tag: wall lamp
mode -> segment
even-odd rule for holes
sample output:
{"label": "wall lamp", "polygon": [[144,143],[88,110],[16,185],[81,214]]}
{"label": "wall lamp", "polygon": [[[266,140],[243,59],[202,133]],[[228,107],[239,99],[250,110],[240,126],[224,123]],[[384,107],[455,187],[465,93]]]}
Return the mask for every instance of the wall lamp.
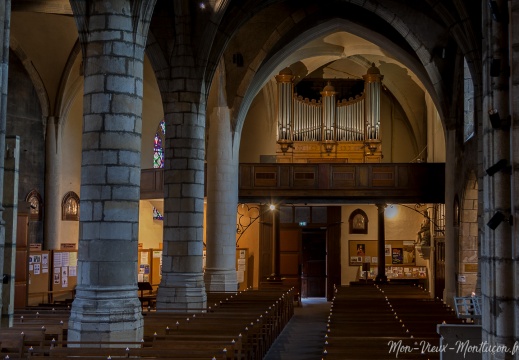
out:
{"label": "wall lamp", "polygon": [[487,175],[492,176],[498,172],[501,171],[511,174],[511,168],[506,159],[502,159],[487,169],[486,170]]}
{"label": "wall lamp", "polygon": [[497,211],[487,224],[487,225],[490,229],[494,230],[504,221],[508,222],[511,225],[513,225],[513,218],[511,215],[507,217],[505,214],[500,211]]}

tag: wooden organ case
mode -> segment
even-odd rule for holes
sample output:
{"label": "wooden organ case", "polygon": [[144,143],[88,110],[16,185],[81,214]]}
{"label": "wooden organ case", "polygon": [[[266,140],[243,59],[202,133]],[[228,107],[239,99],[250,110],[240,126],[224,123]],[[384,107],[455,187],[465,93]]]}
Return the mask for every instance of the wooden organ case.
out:
{"label": "wooden organ case", "polygon": [[381,82],[383,78],[378,68],[373,63],[364,76],[364,92],[352,98],[337,101],[335,88],[329,82],[320,93],[321,100],[304,98],[294,93],[294,77],[290,69],[286,68],[276,76],[278,91],[277,113],[278,121],[278,133],[276,153],[276,162],[281,163],[381,163],[382,155],[380,132],[380,100]]}

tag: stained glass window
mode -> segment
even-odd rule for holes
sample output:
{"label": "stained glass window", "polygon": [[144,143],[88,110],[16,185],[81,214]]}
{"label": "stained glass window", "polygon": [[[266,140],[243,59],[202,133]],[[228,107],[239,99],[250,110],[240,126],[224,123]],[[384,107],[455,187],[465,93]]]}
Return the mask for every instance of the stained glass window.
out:
{"label": "stained glass window", "polygon": [[154,143],[153,166],[155,168],[164,168],[164,159],[163,138],[165,135],[165,121],[161,120],[154,138]]}
{"label": "stained glass window", "polygon": [[[164,168],[164,153],[163,142],[165,134],[165,122],[163,118],[159,124],[156,132],[154,138],[153,166],[155,168]],[[153,220],[163,220],[163,216],[157,208],[153,207]]]}

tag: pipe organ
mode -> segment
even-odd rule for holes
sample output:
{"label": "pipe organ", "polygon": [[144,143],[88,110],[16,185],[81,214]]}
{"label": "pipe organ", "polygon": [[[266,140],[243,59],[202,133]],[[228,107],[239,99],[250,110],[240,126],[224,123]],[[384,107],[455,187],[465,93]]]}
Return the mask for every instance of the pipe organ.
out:
{"label": "pipe organ", "polygon": [[278,96],[277,113],[278,119],[277,162],[286,163],[293,162],[297,163],[312,162],[350,162],[354,163],[367,162],[380,162],[382,158],[380,134],[380,95],[382,76],[374,64],[364,76],[364,92],[354,98],[337,101],[334,87],[328,82],[321,92],[321,100],[303,98],[294,93],[293,77],[290,69],[284,69],[276,77],[278,88]]}

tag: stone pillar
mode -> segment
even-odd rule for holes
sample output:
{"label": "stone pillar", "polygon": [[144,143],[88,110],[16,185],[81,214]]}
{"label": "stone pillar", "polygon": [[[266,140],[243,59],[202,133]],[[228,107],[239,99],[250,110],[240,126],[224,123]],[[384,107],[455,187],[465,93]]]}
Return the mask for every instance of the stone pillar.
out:
{"label": "stone pillar", "polygon": [[234,143],[237,136],[232,133],[230,117],[230,110],[226,107],[216,107],[211,116],[209,130],[209,141],[213,150],[207,153],[207,197],[206,230],[206,267],[204,276],[206,291],[237,291],[236,264],[236,228],[238,193],[238,177],[239,147]]}
{"label": "stone pillar", "polygon": [[[273,274],[267,279],[273,281],[281,281],[280,272],[280,206],[276,206],[276,207],[272,209],[272,242],[273,240],[272,249],[272,262]],[[274,200],[271,204],[275,204]]]}
{"label": "stone pillar", "polygon": [[386,204],[376,204],[377,208],[378,216],[378,273],[375,280],[378,283],[386,283],[387,281],[385,262],[385,212]]}
{"label": "stone pillar", "polygon": [[169,104],[179,112],[165,114],[166,126],[166,155],[164,173],[164,221],[162,277],[157,296],[157,311],[171,311],[197,309],[202,309],[206,307],[207,298],[203,276],[203,229],[204,207],[204,153],[205,143],[204,134],[205,118],[202,104],[194,105],[200,97],[199,93],[186,92],[184,101]]}
{"label": "stone pillar", "polygon": [[[193,48],[190,6],[189,1],[175,1],[175,45],[170,57],[171,62],[169,70],[156,73],[161,87],[167,129],[165,143],[163,249],[162,277],[157,296],[157,311],[187,311],[191,309],[202,309],[206,307],[207,299],[203,275],[203,244],[205,148],[205,97],[202,70],[196,67]],[[178,74],[178,79],[170,78],[170,74]]]}
{"label": "stone pillar", "polygon": [[143,74],[144,47],[149,20],[155,1],[116,0],[108,2],[99,0],[88,2],[88,10],[83,0],[72,0],[71,4],[78,27],[83,52],[84,70],[84,103],[82,147],[81,200],[76,297],[72,305],[67,339],[74,341],[108,341],[112,340],[141,341],[143,333],[142,309],[137,293],[138,225],[139,219]]}
{"label": "stone pillar", "polygon": [[44,249],[49,250],[55,250],[60,248],[60,240],[61,204],[62,194],[60,193],[61,165],[61,142],[59,118],[51,116],[47,118],[46,136],[45,141],[46,146],[45,153],[46,158],[45,175],[44,230]]}
{"label": "stone pillar", "polygon": [[[519,129],[517,119],[517,115],[519,112],[519,105],[517,101],[518,87],[518,72],[514,71],[510,78],[511,82],[511,92],[514,96],[511,106],[512,117],[515,118],[511,129],[510,158],[510,162],[512,171],[511,176],[511,214],[513,221],[511,240],[513,250],[511,254],[512,262],[510,266],[512,270],[511,274],[515,274],[514,280],[512,284],[513,288],[514,313],[515,318],[513,332],[513,338],[519,339],[519,323],[517,320],[519,316],[519,235],[519,172],[518,164],[519,160]],[[512,61],[517,64],[518,56],[517,50],[519,47],[519,32],[516,22],[515,27],[511,33],[511,38],[510,40],[511,46],[509,50],[512,54]],[[511,18],[517,19],[519,9],[517,8],[516,3],[510,3]],[[519,359],[519,353],[515,353],[516,359]]]}
{"label": "stone pillar", "polygon": [[17,227],[18,203],[19,165],[19,149],[20,141],[19,137],[8,137],[6,140],[6,151],[3,190],[4,190],[3,203],[5,207],[4,217],[5,223],[5,244],[3,250],[3,258],[4,262],[3,266],[0,270],[2,274],[7,276],[7,284],[2,284],[2,302],[4,306],[2,308],[0,327],[12,327],[14,318],[15,273],[16,265],[16,249]]}
{"label": "stone pillar", "polygon": [[[11,0],[0,1],[0,39],[1,43],[0,50],[0,184],[4,184],[4,159],[6,144],[5,140],[6,130],[8,79],[9,50],[10,28]],[[3,214],[3,186],[0,186],[0,269],[4,269],[5,243],[5,224]],[[0,313],[3,313],[2,307],[9,305],[1,303],[3,286],[0,286]]]}
{"label": "stone pillar", "polygon": [[445,176],[445,237],[445,285],[443,299],[449,305],[454,306],[454,298],[456,295],[456,275],[458,271],[455,260],[457,249],[456,233],[452,219],[454,219],[453,210],[454,212],[454,190],[451,184],[455,184],[456,166],[455,152],[456,136],[456,131],[447,129],[445,133],[446,135],[446,153]]}
{"label": "stone pillar", "polygon": [[[482,340],[492,346],[499,345],[514,346],[519,331],[517,323],[518,312],[517,273],[517,256],[517,250],[512,246],[518,242],[512,235],[512,226],[507,220],[515,213],[511,210],[513,194],[511,188],[511,174],[506,170],[484,175],[482,179],[484,207],[482,211],[483,219],[481,249],[481,267],[482,317]],[[518,157],[516,153],[511,152],[510,143],[510,129],[506,119],[512,119],[512,138],[516,128],[517,101],[511,102],[510,86],[517,83],[517,74],[509,59],[516,54],[515,36],[516,31],[509,32],[509,19],[516,18],[517,10],[515,6],[510,6],[508,1],[496,0],[495,4],[501,17],[496,20],[488,6],[483,6],[483,92],[484,96],[482,109],[490,111],[483,114],[481,134],[482,167],[486,170],[503,159],[514,167]],[[482,359],[504,359],[512,358],[511,354],[500,352],[493,354],[484,351]],[[491,227],[486,225],[500,211],[504,221]],[[517,228],[517,219],[513,224]],[[501,123],[496,122],[495,116]]]}

